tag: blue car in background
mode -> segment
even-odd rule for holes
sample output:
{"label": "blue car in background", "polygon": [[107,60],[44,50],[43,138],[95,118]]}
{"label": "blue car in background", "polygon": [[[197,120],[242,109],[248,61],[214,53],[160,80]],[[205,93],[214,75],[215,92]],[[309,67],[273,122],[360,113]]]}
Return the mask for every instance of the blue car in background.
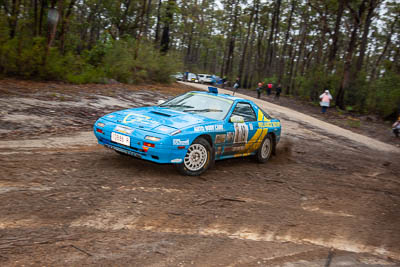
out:
{"label": "blue car in background", "polygon": [[254,155],[259,162],[266,162],[274,152],[281,135],[281,124],[279,120],[272,118],[252,101],[224,94],[218,94],[217,88],[210,87],[210,92],[198,91],[192,91],[176,97],[157,106],[136,108],[118,111],[104,116],[97,120],[94,126],[94,133],[99,143],[118,152],[153,162],[174,164],[183,175],[200,175],[213,165],[215,160]]}

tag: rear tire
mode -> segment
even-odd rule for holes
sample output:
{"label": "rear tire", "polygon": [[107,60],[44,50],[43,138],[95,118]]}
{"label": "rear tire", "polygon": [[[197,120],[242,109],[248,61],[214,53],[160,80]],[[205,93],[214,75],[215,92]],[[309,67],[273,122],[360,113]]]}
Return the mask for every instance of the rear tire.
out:
{"label": "rear tire", "polygon": [[182,163],[176,165],[177,169],[181,174],[191,176],[195,176],[199,175],[203,173],[210,167],[212,162],[214,158],[212,154],[213,148],[212,150],[211,146],[208,141],[200,137],[193,141],[194,142],[190,145]]}
{"label": "rear tire", "polygon": [[257,152],[256,157],[257,161],[260,163],[264,163],[268,161],[272,154],[274,149],[274,142],[272,137],[269,133],[264,139],[261,144]]}

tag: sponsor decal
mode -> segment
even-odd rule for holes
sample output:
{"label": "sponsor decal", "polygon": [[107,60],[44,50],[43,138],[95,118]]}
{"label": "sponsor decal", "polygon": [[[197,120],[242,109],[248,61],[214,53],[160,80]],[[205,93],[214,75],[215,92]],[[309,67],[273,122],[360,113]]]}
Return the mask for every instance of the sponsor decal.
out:
{"label": "sponsor decal", "polygon": [[185,140],[177,139],[173,139],[173,145],[189,145],[189,139]]}
{"label": "sponsor decal", "polygon": [[249,125],[250,130],[253,130],[253,124],[251,122]]}
{"label": "sponsor decal", "polygon": [[106,117],[110,118],[114,118],[116,116],[114,115],[109,115]]}
{"label": "sponsor decal", "polygon": [[152,122],[150,117],[139,114],[133,113],[129,113],[131,114],[126,115],[124,119],[123,118],[123,123],[128,123],[139,122],[143,124],[150,124],[154,123]]}
{"label": "sponsor decal", "polygon": [[194,131],[197,132],[204,132],[205,131],[203,126],[196,126],[198,127],[194,127]]}
{"label": "sponsor decal", "polygon": [[216,155],[221,155],[222,151],[222,147],[220,146],[219,146],[216,151]]}
{"label": "sponsor decal", "polygon": [[131,134],[133,131],[133,129],[125,126],[121,126],[119,125],[115,127],[114,131],[121,132],[119,133]]}
{"label": "sponsor decal", "polygon": [[231,147],[225,147],[224,149],[224,153],[228,153],[233,151],[233,148]]}
{"label": "sponsor decal", "polygon": [[280,122],[259,122],[259,126],[260,128],[275,127],[280,127]]}
{"label": "sponsor decal", "polygon": [[226,138],[226,134],[217,134],[215,140],[215,144],[220,144],[225,142]]}
{"label": "sponsor decal", "polygon": [[234,132],[227,132],[226,137],[226,142],[231,143],[233,142],[234,136]]}
{"label": "sponsor decal", "polygon": [[171,163],[181,163],[182,161],[183,160],[178,158],[176,159],[171,160]]}
{"label": "sponsor decal", "polygon": [[214,131],[214,125],[207,125],[209,126],[205,126],[206,131]]}
{"label": "sponsor decal", "polygon": [[243,151],[245,148],[245,146],[234,146],[233,148],[232,146],[232,151],[237,152]]}
{"label": "sponsor decal", "polygon": [[215,125],[215,131],[223,131],[224,130],[223,125]]}
{"label": "sponsor decal", "polygon": [[249,130],[247,124],[243,123],[234,123],[235,133],[234,142],[233,142],[234,144],[247,143]]}
{"label": "sponsor decal", "polygon": [[200,126],[194,127],[194,131],[196,132],[207,131],[222,131],[224,130],[223,125],[208,125],[206,126]]}

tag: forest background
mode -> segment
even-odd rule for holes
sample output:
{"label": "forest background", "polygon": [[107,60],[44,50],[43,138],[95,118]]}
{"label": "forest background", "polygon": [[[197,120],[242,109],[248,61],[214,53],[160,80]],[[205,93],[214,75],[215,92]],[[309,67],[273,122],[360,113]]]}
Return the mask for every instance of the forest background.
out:
{"label": "forest background", "polygon": [[259,81],[281,83],[286,95],[299,97],[311,101],[316,101],[323,90],[329,89],[333,95],[336,107],[344,110],[365,113],[375,113],[385,118],[396,116],[400,110],[400,0],[394,0],[229,0],[0,0],[0,76],[28,79],[62,81],[73,83],[104,83],[112,79],[125,83],[170,82],[172,73],[186,71],[215,74],[233,80],[239,77],[243,88],[254,89]]}

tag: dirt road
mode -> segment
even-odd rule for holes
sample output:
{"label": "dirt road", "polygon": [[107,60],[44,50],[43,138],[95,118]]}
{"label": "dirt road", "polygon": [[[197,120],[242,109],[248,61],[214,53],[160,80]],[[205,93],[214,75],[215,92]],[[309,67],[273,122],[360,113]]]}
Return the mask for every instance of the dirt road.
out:
{"label": "dirt road", "polygon": [[65,99],[49,97],[39,92],[32,94],[25,92],[22,86],[16,86],[17,95],[1,94],[0,132],[3,139],[0,143],[0,266],[69,266],[86,265],[119,266],[379,266],[400,266],[400,191],[399,168],[400,157],[397,148],[372,141],[315,121],[301,115],[264,103],[259,104],[283,121],[284,134],[275,157],[266,164],[257,164],[250,158],[221,161],[201,177],[185,177],[178,174],[172,166],[158,165],[123,156],[97,145],[90,131],[91,125],[98,116],[115,109],[138,106],[143,102],[150,104],[168,96],[168,90],[160,91],[128,89],[121,85],[107,93],[80,88],[79,93],[72,91],[60,93]]}

